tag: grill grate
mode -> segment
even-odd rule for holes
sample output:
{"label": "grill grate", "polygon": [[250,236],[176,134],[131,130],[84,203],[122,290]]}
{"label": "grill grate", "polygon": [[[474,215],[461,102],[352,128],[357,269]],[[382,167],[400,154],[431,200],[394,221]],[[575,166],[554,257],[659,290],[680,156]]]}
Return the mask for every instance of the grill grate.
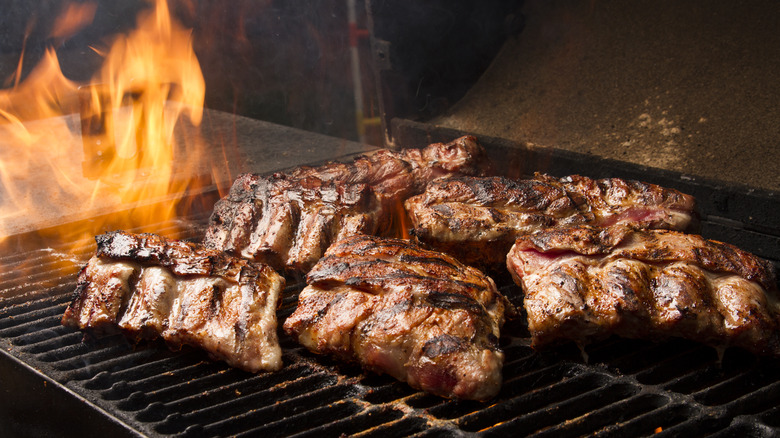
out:
{"label": "grill grate", "polygon": [[[131,434],[154,436],[256,436],[263,434],[294,436],[449,436],[461,434],[555,436],[644,436],[660,431],[673,435],[776,436],[780,427],[780,369],[777,359],[758,359],[739,350],[729,350],[721,359],[716,350],[680,339],[659,343],[611,339],[588,347],[586,362],[581,351],[572,344],[537,353],[528,346],[527,332],[518,320],[507,323],[501,343],[506,354],[503,389],[497,398],[487,403],[446,400],[420,392],[388,377],[363,374],[360,369],[312,355],[280,331],[285,367],[279,372],[254,375],[209,360],[204,353],[186,347],[174,353],[157,341],[131,345],[121,335],[83,342],[81,334],[60,326],[60,319],[75,287],[77,271],[95,248],[87,248],[72,255],[50,248],[14,254],[0,259],[4,269],[0,276],[0,343],[4,354],[31,366],[66,391],[72,391],[110,419],[127,427]],[[278,315],[281,322],[292,312],[302,283],[288,286]],[[194,218],[179,238],[198,239],[203,218]],[[162,235],[177,228],[158,227]]]}

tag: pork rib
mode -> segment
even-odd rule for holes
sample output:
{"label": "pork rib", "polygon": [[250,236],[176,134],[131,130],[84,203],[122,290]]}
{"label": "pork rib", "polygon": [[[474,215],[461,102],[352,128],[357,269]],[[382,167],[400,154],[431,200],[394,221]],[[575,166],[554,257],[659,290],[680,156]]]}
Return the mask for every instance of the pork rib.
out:
{"label": "pork rib", "polygon": [[277,269],[304,272],[313,266],[331,242],[346,235],[365,234],[400,235],[400,203],[408,196],[421,192],[427,183],[435,179],[457,174],[478,174],[486,164],[484,152],[473,137],[466,136],[449,143],[432,144],[423,149],[406,149],[399,151],[381,150],[357,158],[351,163],[329,163],[319,167],[301,166],[287,173],[278,173],[268,177],[252,174],[241,175],[234,183],[229,194],[215,205],[204,241],[207,247],[226,251],[250,259],[270,264]]}
{"label": "pork rib", "polygon": [[223,360],[232,366],[252,372],[277,370],[281,368],[281,351],[277,337],[276,307],[285,280],[269,267],[229,256],[222,252],[206,249],[197,244],[164,238],[153,234],[134,234],[118,231],[96,236],[97,252],[80,272],[75,294],[62,319],[63,325],[87,331],[97,336],[121,332],[133,340],[161,338],[172,348],[189,345],[201,348],[217,359]]}
{"label": "pork rib", "polygon": [[488,399],[500,390],[503,354],[498,347],[498,340],[505,313],[511,306],[497,290],[491,279],[475,269],[463,265],[447,255],[422,249],[404,240],[357,235],[335,242],[307,276],[308,285],[300,294],[297,309],[284,323],[284,330],[314,353],[331,355],[341,360],[360,363],[367,370],[388,374],[414,387],[440,396],[467,399]]}
{"label": "pork rib", "polygon": [[760,355],[780,355],[780,303],[774,266],[768,262],[728,244],[704,239],[700,236],[665,230],[637,230],[622,224],[603,229],[585,226],[541,231],[518,239],[508,256],[507,265],[515,280],[523,289],[529,329],[534,347],[565,340],[585,343],[612,335],[633,338],[660,339],[670,337],[681,337],[720,347],[737,346]]}
{"label": "pork rib", "polygon": [[429,183],[424,193],[408,199],[405,203],[412,226],[411,234],[420,242],[429,247],[452,254],[465,263],[492,270],[500,269],[505,263],[506,254],[518,236],[546,228],[586,224],[606,226],[618,223],[628,223],[648,228],[683,230],[695,223],[694,198],[678,191],[636,181],[613,178],[596,180],[576,175],[558,179],[550,176],[538,174],[534,179],[516,180],[499,177],[458,177]]}
{"label": "pork rib", "polygon": [[228,196],[215,205],[204,243],[208,247],[221,250],[249,259],[268,264],[277,269],[286,269],[305,272],[319,259],[329,243],[340,236],[358,233],[375,233],[386,214],[384,205],[370,186],[366,184],[336,184],[311,177],[294,180],[281,176],[265,178],[255,174],[244,174],[235,181]]}

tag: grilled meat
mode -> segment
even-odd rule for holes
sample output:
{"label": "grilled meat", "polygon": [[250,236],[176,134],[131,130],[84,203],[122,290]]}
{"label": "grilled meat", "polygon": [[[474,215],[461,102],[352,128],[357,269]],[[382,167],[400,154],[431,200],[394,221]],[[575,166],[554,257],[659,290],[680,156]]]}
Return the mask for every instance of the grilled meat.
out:
{"label": "grilled meat", "polygon": [[716,346],[737,346],[761,355],[780,355],[780,303],[774,267],[768,262],[728,244],[704,239],[700,236],[665,230],[637,230],[621,224],[606,229],[586,226],[542,231],[519,238],[508,256],[507,265],[515,280],[523,289],[529,329],[534,347],[569,339],[582,344],[612,335],[633,338],[650,338],[682,337]]}
{"label": "grilled meat", "polygon": [[302,166],[288,173],[280,173],[267,177],[251,174],[241,175],[234,183],[228,195],[216,203],[204,241],[207,247],[226,251],[250,259],[267,263],[278,269],[305,272],[313,266],[331,242],[342,237],[359,233],[391,235],[400,233],[396,224],[400,222],[397,212],[402,211],[398,204],[407,197],[421,191],[429,181],[454,174],[475,174],[480,172],[485,162],[484,152],[473,137],[462,137],[450,143],[436,143],[422,149],[406,149],[398,152],[385,150],[362,156],[349,163],[330,163],[318,167]]}
{"label": "grilled meat", "polygon": [[386,216],[385,207],[368,184],[337,184],[310,177],[294,180],[280,176],[267,178],[254,174],[244,174],[235,181],[228,196],[216,203],[204,244],[208,247],[225,251],[247,259],[260,261],[279,269],[306,271],[319,259],[329,243],[337,237],[358,233],[375,233],[382,219]]}
{"label": "grilled meat", "polygon": [[96,236],[97,252],[80,272],[74,296],[62,319],[63,325],[87,331],[98,336],[120,332],[135,340],[161,337],[172,348],[189,345],[201,348],[217,359],[223,360],[232,366],[252,372],[278,370],[281,366],[281,351],[277,337],[276,307],[285,280],[269,267],[244,260],[188,242],[173,240],[150,234],[132,234],[119,231]]}
{"label": "grilled meat", "polygon": [[424,193],[408,199],[405,203],[413,228],[411,232],[418,241],[432,248],[452,254],[465,263],[491,270],[499,269],[504,265],[506,254],[518,236],[541,229],[582,224],[605,226],[620,223],[629,223],[648,228],[683,230],[695,223],[693,198],[677,191],[651,184],[614,178],[596,180],[576,175],[558,179],[545,175],[536,175],[534,179],[516,180],[499,177],[458,177],[429,183]]}
{"label": "grilled meat", "polygon": [[422,192],[428,182],[453,175],[474,175],[484,172],[488,166],[487,158],[483,149],[474,136],[464,136],[447,143],[433,143],[422,149],[411,148],[394,151],[383,149],[358,157],[350,163],[332,162],[318,167],[300,166],[286,175],[289,179],[298,180],[308,177],[313,177],[326,181],[342,184],[364,183],[370,185],[380,197],[395,202],[412,194]]}
{"label": "grilled meat", "polygon": [[414,387],[440,396],[467,399],[487,399],[499,392],[504,354],[498,348],[499,331],[511,306],[497,290],[491,279],[475,269],[464,265],[447,255],[422,249],[404,240],[355,235],[334,243],[306,277],[308,285],[300,294],[297,309],[284,323],[284,330],[312,352],[331,355],[341,360],[360,363],[367,370],[388,374]]}

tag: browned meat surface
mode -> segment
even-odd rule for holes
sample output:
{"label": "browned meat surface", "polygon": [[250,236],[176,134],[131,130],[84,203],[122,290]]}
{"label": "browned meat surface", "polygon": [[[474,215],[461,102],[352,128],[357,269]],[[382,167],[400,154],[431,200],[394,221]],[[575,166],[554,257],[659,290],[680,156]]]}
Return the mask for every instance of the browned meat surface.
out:
{"label": "browned meat surface", "polygon": [[260,261],[276,268],[306,271],[319,259],[329,243],[340,236],[358,233],[375,233],[386,214],[385,207],[368,184],[336,184],[311,177],[295,180],[279,177],[268,178],[253,174],[244,174],[235,181],[228,196],[216,204],[204,243],[208,247],[225,251],[247,259]]}
{"label": "browned meat surface", "polygon": [[464,136],[447,143],[433,143],[422,149],[411,148],[394,151],[383,149],[358,157],[350,163],[333,162],[317,167],[301,166],[288,173],[287,178],[293,180],[299,180],[306,177],[313,177],[326,181],[343,184],[361,183],[370,185],[381,198],[396,201],[401,200],[413,193],[418,193],[423,191],[428,182],[457,174],[474,175],[485,171],[488,166],[487,158],[483,149],[474,136]]}
{"label": "browned meat surface", "polygon": [[424,250],[404,240],[357,235],[335,242],[307,276],[308,286],[300,293],[297,310],[283,323],[285,331],[314,353],[331,355],[341,360],[360,363],[367,370],[388,374],[414,387],[440,396],[467,399],[489,399],[500,390],[504,354],[497,348],[500,329],[510,305],[498,291],[490,278],[444,254]]}
{"label": "browned meat surface", "polygon": [[652,229],[684,230],[697,223],[695,215],[695,199],[691,196],[672,189],[638,181],[615,178],[593,179],[577,175],[567,176],[560,179],[537,173],[536,179],[559,185],[564,189],[594,225],[601,226],[608,226],[618,223],[626,223]]}
{"label": "browned meat surface", "polygon": [[504,265],[506,254],[517,237],[541,229],[579,224],[606,226],[617,223],[629,223],[643,227],[682,230],[694,224],[694,198],[676,191],[651,184],[614,178],[597,180],[575,175],[558,179],[544,175],[537,175],[534,179],[516,180],[499,177],[459,177],[430,183],[423,194],[412,197],[405,202],[412,226],[412,233],[417,240],[432,248],[452,254],[465,263],[492,270],[499,269]]}
{"label": "browned meat surface", "polygon": [[74,296],[62,319],[63,325],[87,331],[98,336],[120,332],[132,339],[152,339],[160,337],[172,348],[189,345],[203,349],[216,359],[223,360],[232,366],[252,372],[278,370],[281,366],[281,351],[277,338],[276,310],[284,279],[269,267],[229,256],[222,252],[206,249],[199,245],[148,234],[137,235],[118,231],[97,236],[97,252],[80,272]]}
{"label": "browned meat surface", "polygon": [[582,344],[613,335],[634,338],[660,339],[670,337],[681,337],[721,347],[737,346],[761,355],[780,355],[780,303],[774,267],[768,262],[728,244],[704,239],[700,236],[665,230],[637,230],[627,226],[618,225],[608,228],[580,227],[542,231],[519,238],[508,256],[507,265],[515,280],[524,290],[524,304],[534,347],[569,340]]}
{"label": "browned meat surface", "polygon": [[406,197],[419,192],[432,180],[456,174],[478,174],[486,164],[484,152],[473,137],[463,137],[450,143],[436,143],[422,149],[407,149],[400,151],[381,150],[369,155],[362,156],[349,163],[331,163],[317,167],[302,166],[286,174],[278,173],[269,177],[250,174],[241,175],[234,183],[228,195],[216,203],[204,241],[207,247],[226,251],[250,259],[270,264],[276,268],[305,272],[313,266],[331,242],[341,237],[359,233],[391,236],[399,233],[400,213],[403,209],[399,205]]}

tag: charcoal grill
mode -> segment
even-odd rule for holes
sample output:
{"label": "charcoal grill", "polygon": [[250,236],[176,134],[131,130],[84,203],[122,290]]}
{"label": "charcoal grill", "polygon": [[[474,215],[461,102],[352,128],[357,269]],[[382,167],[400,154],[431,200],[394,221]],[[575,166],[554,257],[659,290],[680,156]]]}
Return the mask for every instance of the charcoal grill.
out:
{"label": "charcoal grill", "polygon": [[[284,365],[280,372],[252,375],[209,360],[203,352],[188,348],[170,352],[160,341],[131,344],[121,336],[84,341],[81,333],[60,326],[60,319],[75,287],[77,271],[94,251],[94,244],[72,254],[71,241],[41,245],[36,233],[24,233],[2,242],[0,253],[0,428],[5,436],[277,436],[594,436],[668,436],[771,437],[780,435],[780,360],[757,357],[735,348],[720,353],[703,345],[682,340],[652,342],[611,338],[580,350],[571,344],[536,352],[529,347],[529,337],[521,319],[506,323],[500,343],[506,354],[503,390],[489,402],[451,401],[420,392],[385,376],[366,374],[356,367],[312,355],[280,331]],[[565,150],[534,147],[496,135],[476,133],[502,174],[518,178],[540,170],[558,176],[576,173],[591,177],[631,178],[676,188],[698,198],[702,235],[737,245],[780,266],[780,197],[778,192]],[[479,51],[447,51],[433,68],[399,63],[399,55],[411,47],[437,52],[437,47],[421,47],[384,27],[381,18],[391,3],[377,0],[368,3],[381,98],[382,121],[388,145],[407,146],[454,139],[465,131],[430,123],[468,90],[498,50],[503,40],[479,28],[467,28],[472,37],[482,35]],[[253,148],[247,155],[254,170],[266,173],[292,165],[291,160],[315,161],[324,158],[313,155],[333,144],[299,130],[251,122],[229,119],[215,124],[233,127],[218,135]],[[214,190],[198,194],[200,207],[172,221],[130,230],[199,241],[217,194]],[[498,22],[509,36],[522,31],[523,16],[514,10],[524,2],[494,2],[484,18]],[[430,27],[431,17],[412,7],[416,26],[429,29],[422,38],[451,38],[453,34],[439,35],[443,27],[460,34],[464,30],[444,21]],[[278,315],[280,322],[292,312],[303,282],[290,277]],[[501,290],[512,296],[517,287],[505,278],[499,280]],[[428,2],[436,11],[453,10],[452,2]],[[339,155],[357,152],[359,148],[345,148]],[[275,144],[274,154],[269,155],[268,144]]]}
{"label": "charcoal grill", "polygon": [[[0,405],[3,430],[19,436],[105,435],[116,436],[318,436],[451,436],[455,435],[572,436],[642,436],[656,433],[691,436],[776,436],[780,429],[780,362],[729,348],[722,357],[712,348],[678,339],[660,343],[612,339],[589,346],[582,352],[571,344],[535,353],[529,346],[529,337],[521,320],[511,321],[504,327],[501,344],[506,354],[503,388],[497,397],[489,402],[451,401],[419,392],[388,377],[362,373],[360,369],[310,354],[280,331],[284,367],[280,372],[252,375],[209,360],[204,353],[187,347],[172,353],[162,343],[148,342],[133,345],[120,336],[82,342],[83,334],[60,326],[60,318],[74,291],[77,271],[94,250],[94,244],[74,254],[57,245],[36,248],[32,236],[20,236],[0,260],[0,331],[2,395]],[[704,233],[742,246],[778,263],[780,228],[768,212],[780,211],[777,198],[773,194],[680,179],[680,175],[567,152],[551,154],[521,149],[500,139],[479,138],[491,153],[502,157],[510,146],[522,167],[529,171],[543,164],[553,173],[568,174],[569,166],[587,164],[593,176],[641,177],[691,192],[701,200]],[[171,223],[149,224],[132,232],[152,231],[172,237],[199,241],[217,193],[206,193],[202,208]],[[406,122],[396,130],[410,141],[447,139],[459,133]],[[280,322],[293,311],[301,279],[290,278],[279,313]],[[501,289],[511,296],[514,285],[504,280]]]}

